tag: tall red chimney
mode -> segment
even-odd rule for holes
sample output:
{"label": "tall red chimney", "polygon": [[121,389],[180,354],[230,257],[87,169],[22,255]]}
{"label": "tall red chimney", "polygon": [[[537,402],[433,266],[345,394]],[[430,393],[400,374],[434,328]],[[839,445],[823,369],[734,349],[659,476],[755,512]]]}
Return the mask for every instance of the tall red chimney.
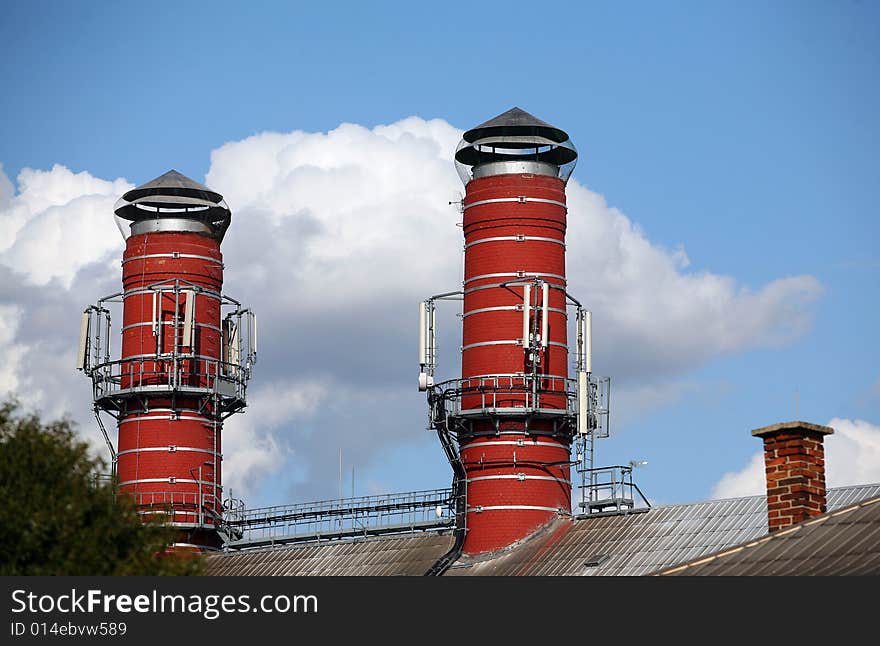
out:
{"label": "tall red chimney", "polygon": [[[168,513],[171,524],[179,529],[177,548],[219,548],[223,502],[221,479],[221,431],[225,418],[245,407],[245,389],[256,354],[256,331],[253,313],[222,293],[223,267],[220,245],[232,218],[223,196],[173,170],[125,194],[115,206],[116,221],[127,243],[123,258],[123,292],[103,298],[83,313],[78,367],[93,378],[95,411],[100,424],[100,412],[110,413],[118,422],[118,440],[116,449],[105,432],[121,494],[132,495],[142,516]],[[110,303],[122,303],[121,358],[110,360]]]}
{"label": "tall red chimney", "polygon": [[774,532],[826,512],[826,491],[823,437],[834,432],[832,428],[800,421],[793,421],[773,425],[753,430],[751,435],[763,438],[764,446],[769,531]]}
{"label": "tall red chimney", "polygon": [[[457,461],[461,472],[457,475],[459,495],[467,500],[459,523],[467,526],[462,552],[469,554],[492,552],[520,540],[556,518],[571,515],[570,445],[579,428],[577,397],[580,383],[585,397],[590,378],[588,351],[590,317],[566,291],[565,241],[567,212],[565,187],[578,155],[565,132],[516,107],[464,133],[454,157],[467,191],[462,203],[465,250],[463,290],[426,299],[421,310],[420,388],[429,391],[432,426],[438,430],[451,461]],[[461,379],[434,384],[434,301],[450,297],[463,298]],[[577,304],[579,381],[569,379],[569,351],[567,329],[567,303]]]}

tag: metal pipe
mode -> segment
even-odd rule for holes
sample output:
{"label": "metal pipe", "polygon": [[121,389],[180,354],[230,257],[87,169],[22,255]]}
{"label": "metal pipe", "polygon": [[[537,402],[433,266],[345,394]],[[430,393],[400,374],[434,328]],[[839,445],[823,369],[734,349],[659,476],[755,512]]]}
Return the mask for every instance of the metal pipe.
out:
{"label": "metal pipe", "polygon": [[579,434],[585,435],[589,432],[588,417],[589,402],[588,399],[588,388],[589,378],[587,372],[580,370],[577,374],[578,387],[577,396],[578,410],[577,429]]}
{"label": "metal pipe", "polygon": [[183,342],[182,344],[192,349],[194,345],[193,340],[193,323],[195,303],[195,293],[191,290],[186,290],[184,309]]}
{"label": "metal pipe", "polygon": [[541,343],[542,347],[546,349],[548,345],[549,325],[549,284],[545,281],[542,285],[542,320]]}
{"label": "metal pipe", "polygon": [[154,296],[157,306],[155,314],[156,315],[157,331],[157,355],[161,355],[164,350],[164,328],[162,318],[162,301],[163,295],[162,291],[157,291]]}
{"label": "metal pipe", "polygon": [[110,343],[111,323],[110,312],[105,310],[104,309],[105,325],[104,329],[105,333],[104,362],[104,363],[108,363],[110,360]]}
{"label": "metal pipe", "polygon": [[94,410],[95,417],[106,444],[111,457],[111,473],[115,478],[118,458],[117,453],[102,421],[100,417],[100,409],[96,406]]}
{"label": "metal pipe", "polygon": [[565,295],[568,300],[572,302],[576,307],[581,308],[582,304],[575,298],[569,293],[567,291],[563,290]]}
{"label": "metal pipe", "polygon": [[257,353],[257,319],[256,315],[252,311],[251,315],[253,324],[253,343],[252,352],[255,357]]}
{"label": "metal pipe", "polygon": [[429,341],[429,356],[430,372],[433,377],[433,372],[436,365],[436,308],[433,302],[430,303],[430,328],[428,337]]}
{"label": "metal pipe", "polygon": [[88,347],[91,315],[89,309],[82,313],[81,321],[77,361],[76,369],[84,370],[88,367],[88,363],[87,359],[88,355],[87,351]]}
{"label": "metal pipe", "polygon": [[584,328],[585,361],[584,370],[588,373],[592,373],[592,319],[590,311],[586,311],[584,318]]}
{"label": "metal pipe", "polygon": [[152,300],[151,323],[154,336],[158,334],[156,322],[157,298],[157,292],[153,290],[152,296]]}
{"label": "metal pipe", "polygon": [[[198,517],[200,526],[204,526],[204,492],[201,484],[199,485],[199,502],[198,500],[199,513]],[[198,468],[198,476],[199,484],[203,479],[203,467],[200,465]]]}
{"label": "metal pipe", "polygon": [[455,296],[459,296],[464,293],[460,290],[458,291],[448,292],[435,295],[431,296],[428,300],[431,301],[444,299],[448,297]]}
{"label": "metal pipe", "polygon": [[422,368],[427,364],[426,331],[427,310],[426,302],[424,301],[419,304],[419,363]]}

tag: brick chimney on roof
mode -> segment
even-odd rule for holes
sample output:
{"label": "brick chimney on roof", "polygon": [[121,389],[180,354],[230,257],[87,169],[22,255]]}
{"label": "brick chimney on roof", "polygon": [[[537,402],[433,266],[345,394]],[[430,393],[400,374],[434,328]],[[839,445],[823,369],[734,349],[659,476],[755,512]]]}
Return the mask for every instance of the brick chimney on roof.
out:
{"label": "brick chimney on roof", "polygon": [[785,528],[826,512],[826,490],[823,441],[825,436],[834,432],[832,428],[800,421],[791,421],[752,430],[752,435],[763,439],[764,443],[767,492],[768,526],[771,533]]}

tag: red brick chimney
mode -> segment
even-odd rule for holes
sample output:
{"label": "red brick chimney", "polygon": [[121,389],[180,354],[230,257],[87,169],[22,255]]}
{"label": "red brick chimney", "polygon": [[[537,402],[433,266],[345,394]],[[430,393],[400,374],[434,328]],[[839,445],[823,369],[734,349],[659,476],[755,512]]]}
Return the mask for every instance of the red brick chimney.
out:
{"label": "red brick chimney", "polygon": [[823,441],[825,436],[834,432],[832,428],[800,421],[791,421],[777,424],[753,430],[751,435],[763,438],[764,443],[767,492],[768,526],[771,533],[777,531],[826,512],[826,490]]}

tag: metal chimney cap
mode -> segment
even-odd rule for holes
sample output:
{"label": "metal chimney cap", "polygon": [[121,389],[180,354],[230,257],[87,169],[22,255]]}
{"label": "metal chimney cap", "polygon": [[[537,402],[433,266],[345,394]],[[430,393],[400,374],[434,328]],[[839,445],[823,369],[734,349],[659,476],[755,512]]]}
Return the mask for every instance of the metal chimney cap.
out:
{"label": "metal chimney cap", "polygon": [[465,132],[454,154],[457,172],[465,184],[475,177],[512,173],[530,173],[555,176],[567,182],[579,155],[566,132],[541,120],[518,107],[515,107]]}
{"label": "metal chimney cap", "polygon": [[[231,221],[231,212],[222,195],[172,169],[164,174],[144,184],[125,193],[116,203],[114,213],[121,232],[126,240],[131,233],[141,233],[146,231],[189,230],[194,227],[222,240]],[[133,223],[126,226],[123,221]]]}
{"label": "metal chimney cap", "polygon": [[223,196],[216,192],[173,169],[148,182],[125,193],[122,198],[129,202],[134,202],[150,196],[172,196],[196,199],[209,204],[218,204],[223,200]]}
{"label": "metal chimney cap", "polygon": [[471,129],[464,133],[463,139],[469,143],[489,137],[526,136],[535,136],[549,139],[556,143],[561,143],[569,139],[568,134],[562,130],[543,121],[518,107],[514,107],[509,110]]}

